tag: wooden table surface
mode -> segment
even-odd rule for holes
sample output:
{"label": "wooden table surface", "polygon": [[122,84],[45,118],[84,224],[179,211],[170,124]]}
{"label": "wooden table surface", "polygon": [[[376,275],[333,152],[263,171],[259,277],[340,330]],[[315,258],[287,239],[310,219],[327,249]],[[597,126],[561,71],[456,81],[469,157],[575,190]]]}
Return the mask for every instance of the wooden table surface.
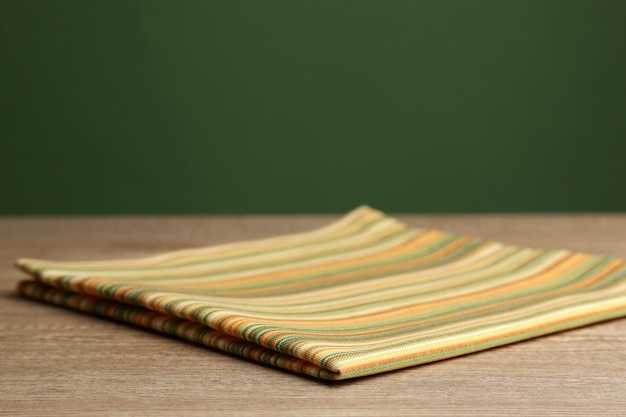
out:
{"label": "wooden table surface", "polygon": [[[147,256],[162,251],[303,231],[323,225],[337,216],[216,216],[206,217],[48,218],[0,218],[0,416],[218,416],[223,415],[306,416],[429,415],[460,416],[545,415],[626,415],[626,319],[616,320],[449,360],[344,382],[323,382],[253,363],[218,351],[126,325],[23,299],[14,294],[14,286],[24,276],[11,265],[16,257],[26,257],[65,260],[83,260]],[[397,215],[412,225],[468,233],[516,244],[537,247],[556,247],[626,257],[626,214],[595,215]]]}

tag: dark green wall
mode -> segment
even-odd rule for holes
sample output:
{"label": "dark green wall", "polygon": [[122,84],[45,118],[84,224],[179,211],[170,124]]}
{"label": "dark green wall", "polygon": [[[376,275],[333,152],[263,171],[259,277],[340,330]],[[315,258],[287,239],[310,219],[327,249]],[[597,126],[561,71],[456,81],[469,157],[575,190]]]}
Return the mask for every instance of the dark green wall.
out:
{"label": "dark green wall", "polygon": [[626,1],[581,0],[462,0],[402,1],[379,0],[129,1],[48,1],[0,1],[1,37],[0,214],[287,212],[338,212],[366,203],[390,212],[563,211],[626,211]]}

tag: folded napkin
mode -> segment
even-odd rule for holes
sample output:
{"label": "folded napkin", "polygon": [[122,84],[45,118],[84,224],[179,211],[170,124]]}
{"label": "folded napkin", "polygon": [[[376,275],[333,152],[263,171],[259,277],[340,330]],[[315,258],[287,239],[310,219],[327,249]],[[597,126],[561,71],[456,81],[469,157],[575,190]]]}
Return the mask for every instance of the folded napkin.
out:
{"label": "folded napkin", "polygon": [[284,369],[330,380],[358,377],[440,360],[626,315],[626,267],[623,259],[559,250],[530,249],[454,233],[410,227],[370,207],[362,206],[327,226],[310,232],[210,247],[175,251],[142,259],[89,262],[57,262],[29,259],[18,259],[17,266],[35,278],[19,284],[19,291],[23,296],[150,328]]}

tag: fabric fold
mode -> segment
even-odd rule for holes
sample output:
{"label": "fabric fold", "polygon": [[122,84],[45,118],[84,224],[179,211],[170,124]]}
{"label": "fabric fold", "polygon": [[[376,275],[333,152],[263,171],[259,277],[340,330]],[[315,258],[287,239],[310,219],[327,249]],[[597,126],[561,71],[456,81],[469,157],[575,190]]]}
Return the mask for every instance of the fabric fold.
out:
{"label": "fabric fold", "polygon": [[263,239],[175,251],[140,259],[85,262],[72,262],[20,259],[15,264],[34,279],[19,283],[18,291],[26,297],[149,328],[286,370],[330,380],[345,379],[379,373],[453,357],[626,315],[626,265],[620,258],[567,251],[524,248],[460,234],[411,227],[368,206],[362,206],[324,227],[308,232]]}

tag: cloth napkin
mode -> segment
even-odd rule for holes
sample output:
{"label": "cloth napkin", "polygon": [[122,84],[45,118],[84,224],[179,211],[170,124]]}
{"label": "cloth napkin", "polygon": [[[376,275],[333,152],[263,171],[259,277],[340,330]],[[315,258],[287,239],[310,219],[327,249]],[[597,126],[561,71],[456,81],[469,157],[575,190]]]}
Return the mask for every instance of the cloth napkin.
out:
{"label": "cloth napkin", "polygon": [[623,259],[561,250],[540,250],[508,245],[485,239],[435,230],[409,227],[377,210],[363,205],[325,227],[309,232],[202,248],[180,250],[140,259],[87,262],[58,262],[19,258],[16,265],[35,279],[21,282],[17,290],[26,297],[146,327],[284,369],[328,380],[353,378],[436,361],[626,315],[626,267]]}

